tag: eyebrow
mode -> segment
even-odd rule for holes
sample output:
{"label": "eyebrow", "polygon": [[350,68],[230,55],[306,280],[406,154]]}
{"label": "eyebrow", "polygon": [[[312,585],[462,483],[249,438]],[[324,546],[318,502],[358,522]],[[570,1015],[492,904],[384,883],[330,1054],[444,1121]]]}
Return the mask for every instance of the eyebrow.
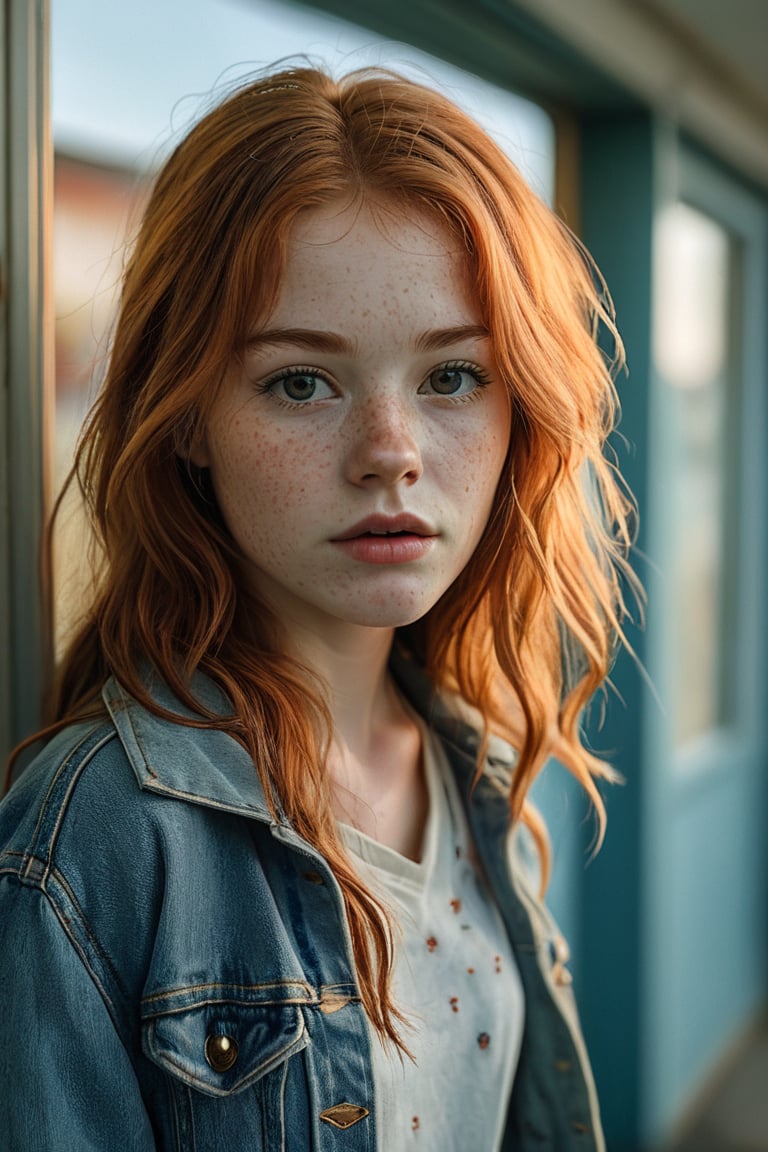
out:
{"label": "eyebrow", "polygon": [[422,333],[416,341],[416,347],[420,350],[430,351],[437,350],[450,345],[469,341],[488,339],[489,331],[484,325],[471,324],[432,330]]}
{"label": "eyebrow", "polygon": [[[253,333],[246,341],[246,353],[257,352],[266,346],[294,346],[331,354],[354,356],[357,343],[333,331],[298,328],[276,328]],[[429,330],[420,334],[414,344],[418,351],[434,351],[461,342],[487,339],[490,333],[484,325],[470,324]]]}

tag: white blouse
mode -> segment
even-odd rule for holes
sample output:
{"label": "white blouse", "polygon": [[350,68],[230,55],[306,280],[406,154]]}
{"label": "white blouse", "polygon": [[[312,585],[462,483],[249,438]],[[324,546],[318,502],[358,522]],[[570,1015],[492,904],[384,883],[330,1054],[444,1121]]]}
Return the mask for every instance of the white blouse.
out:
{"label": "white blouse", "polygon": [[429,802],[421,860],[415,862],[348,825],[339,825],[344,841],[358,866],[361,878],[391,911],[400,930],[395,940],[394,996],[413,1026],[402,1033],[415,1062],[404,1058],[373,1035],[373,1067],[379,1152],[469,1152],[494,1152],[499,1148],[522,1039],[524,1012],[523,991],[515,960],[498,910],[476,860],[465,814],[440,742],[424,726],[422,743]]}

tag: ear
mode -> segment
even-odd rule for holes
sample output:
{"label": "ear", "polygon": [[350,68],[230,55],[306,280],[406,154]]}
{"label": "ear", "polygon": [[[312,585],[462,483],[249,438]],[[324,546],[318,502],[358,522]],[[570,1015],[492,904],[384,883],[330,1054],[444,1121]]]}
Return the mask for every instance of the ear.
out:
{"label": "ear", "polygon": [[210,459],[205,431],[197,425],[187,429],[177,428],[174,434],[174,449],[177,455],[185,462],[199,468],[208,468],[210,464]]}
{"label": "ear", "polygon": [[183,455],[186,460],[197,468],[208,468],[210,465],[210,458],[207,445],[206,438],[204,433],[198,433]]}

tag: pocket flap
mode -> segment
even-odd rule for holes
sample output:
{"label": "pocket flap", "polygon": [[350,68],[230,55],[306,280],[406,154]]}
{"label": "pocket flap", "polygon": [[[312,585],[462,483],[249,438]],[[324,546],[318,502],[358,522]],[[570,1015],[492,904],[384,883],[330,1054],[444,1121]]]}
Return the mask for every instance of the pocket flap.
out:
{"label": "pocket flap", "polygon": [[183,1082],[208,1095],[225,1096],[236,1093],[255,1082],[308,1043],[303,1014],[299,1005],[278,1003],[259,1005],[225,1002],[216,1002],[153,1017],[144,1023],[142,1044],[145,1054],[155,1063]]}

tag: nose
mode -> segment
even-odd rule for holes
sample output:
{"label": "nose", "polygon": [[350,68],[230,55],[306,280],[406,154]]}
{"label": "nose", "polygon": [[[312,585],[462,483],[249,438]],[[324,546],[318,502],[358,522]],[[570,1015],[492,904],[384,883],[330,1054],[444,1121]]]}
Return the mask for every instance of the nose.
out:
{"label": "nose", "polygon": [[380,484],[391,486],[401,483],[412,484],[422,475],[423,469],[416,414],[401,400],[389,394],[369,400],[350,420],[350,444],[346,457],[347,478],[356,485],[370,486]]}

